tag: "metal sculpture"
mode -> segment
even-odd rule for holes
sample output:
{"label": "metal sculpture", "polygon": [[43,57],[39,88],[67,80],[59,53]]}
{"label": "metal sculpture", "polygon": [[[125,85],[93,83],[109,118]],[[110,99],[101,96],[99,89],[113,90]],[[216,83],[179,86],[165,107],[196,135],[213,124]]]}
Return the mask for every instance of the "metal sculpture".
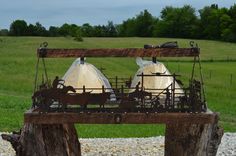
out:
{"label": "metal sculpture", "polygon": [[[55,111],[93,111],[97,112],[102,111],[138,112],[140,111],[155,112],[205,112],[207,107],[203,88],[203,83],[194,79],[194,73],[195,65],[198,61],[200,69],[201,69],[199,54],[199,48],[192,42],[190,42],[191,48],[179,48],[176,42],[169,42],[160,46],[149,46],[145,45],[145,49],[69,49],[47,49],[47,43],[42,44],[38,51],[38,60],[36,68],[38,69],[40,57],[42,59],[44,70],[44,74],[46,78],[46,84],[43,77],[43,83],[37,87],[38,71],[36,71],[35,86],[35,91],[32,97],[34,108],[39,108],[42,112]],[[186,56],[193,56],[194,60],[192,74],[190,81],[189,87],[183,89],[185,93],[176,95],[175,83],[178,82],[183,85],[181,81],[175,78],[181,75],[173,74],[168,75],[165,73],[156,73],[154,72],[148,75],[143,73],[137,76],[141,76],[141,82],[138,82],[135,88],[131,88],[131,78],[119,79],[116,75],[115,82],[111,82],[112,88],[89,88],[89,90],[101,90],[101,93],[86,92],[87,88],[84,85],[83,88],[73,88],[72,86],[65,86],[63,81],[57,75],[50,85],[44,59],[45,57],[82,57],[82,61],[85,56],[88,57],[101,57],[99,56],[108,57],[108,56],[115,57],[122,57],[151,56],[154,62],[156,62],[156,56],[175,56],[179,57]],[[151,92],[144,89],[143,82],[146,77],[153,77],[151,76],[160,77],[169,77],[173,78],[173,82],[166,88],[154,88],[151,90],[162,90],[157,96]],[[115,100],[111,101],[111,94],[114,94]],[[76,93],[78,89],[83,90],[83,93]],[[165,95],[164,100],[161,100],[160,95]],[[135,89],[131,92],[127,91],[127,90]],[[106,89],[111,90],[106,93]],[[93,107],[87,107],[91,105]]]}

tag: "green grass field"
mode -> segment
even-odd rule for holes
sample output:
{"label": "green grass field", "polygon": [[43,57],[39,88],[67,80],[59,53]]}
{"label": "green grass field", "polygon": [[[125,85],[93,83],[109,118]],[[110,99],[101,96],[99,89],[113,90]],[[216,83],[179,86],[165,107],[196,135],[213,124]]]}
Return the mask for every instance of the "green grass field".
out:
{"label": "green grass field", "polygon": [[[0,131],[10,131],[19,129],[23,123],[23,114],[31,105],[31,97],[33,89],[36,59],[36,50],[42,42],[47,41],[50,48],[114,48],[137,47],[143,47],[144,44],[159,44],[168,41],[178,41],[180,47],[189,47],[189,40],[185,39],[151,38],[84,38],[84,42],[77,42],[70,38],[65,38],[21,37],[0,37]],[[236,44],[223,42],[202,40],[195,40],[201,49],[201,58],[206,61],[202,63],[204,79],[206,86],[206,93],[209,108],[220,113],[221,120],[220,122],[226,131],[236,132],[236,73]],[[159,135],[164,133],[164,125],[155,125],[77,125],[80,137],[142,137]],[[120,76],[132,76],[138,68],[134,59],[128,58],[90,58],[86,60],[99,68],[102,67],[107,69],[103,72],[110,77],[117,75]],[[182,62],[180,57],[174,61],[162,58],[160,60],[165,61],[165,65],[169,68],[171,72],[180,73],[183,81],[187,83],[191,73],[192,63],[188,61]],[[49,76],[52,80],[57,75],[62,76],[70,66],[74,59],[70,58],[66,59],[47,59],[46,63]],[[232,85],[230,82],[230,74],[233,74]]]}

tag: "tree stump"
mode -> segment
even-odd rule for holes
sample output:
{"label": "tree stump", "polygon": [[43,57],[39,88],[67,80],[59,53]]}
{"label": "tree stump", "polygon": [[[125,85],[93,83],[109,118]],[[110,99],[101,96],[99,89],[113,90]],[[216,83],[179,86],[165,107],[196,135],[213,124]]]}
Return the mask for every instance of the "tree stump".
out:
{"label": "tree stump", "polygon": [[2,135],[3,139],[10,141],[12,145],[16,152],[16,156],[80,156],[81,154],[80,143],[79,144],[77,133],[75,128],[73,124],[25,124],[21,131],[20,135],[15,133],[11,135]]}
{"label": "tree stump", "polygon": [[180,156],[214,156],[217,154],[217,150],[222,138],[223,134],[223,129],[218,127],[218,116],[217,118],[213,124],[206,124],[176,123],[175,124],[171,123],[166,124],[165,143],[165,156],[173,156],[171,155]]}

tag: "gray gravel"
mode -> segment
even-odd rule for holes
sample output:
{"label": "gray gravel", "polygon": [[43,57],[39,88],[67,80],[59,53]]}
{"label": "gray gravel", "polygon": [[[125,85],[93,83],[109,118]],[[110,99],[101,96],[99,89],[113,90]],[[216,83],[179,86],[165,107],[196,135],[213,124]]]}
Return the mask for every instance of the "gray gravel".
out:
{"label": "gray gravel", "polygon": [[0,132],[0,156],[14,156],[15,155],[15,151],[14,150],[9,142],[3,140],[1,136],[2,133],[7,134],[9,133],[6,132]]}
{"label": "gray gravel", "polygon": [[80,140],[82,147],[82,155],[92,156],[95,155],[106,155],[121,156],[119,155],[131,156],[135,155],[136,156],[146,155],[151,156],[163,156],[164,154],[164,138],[165,137],[161,136],[159,137],[139,138],[124,138],[104,139],[80,139]]}
{"label": "gray gravel", "polygon": [[[158,137],[138,138],[118,138],[106,139],[102,138],[86,139],[79,139],[81,144],[82,151],[82,155],[91,156],[99,155],[106,156],[133,156],[133,155],[137,156],[141,155],[156,156],[160,156],[164,155],[164,139],[163,135]],[[222,139],[222,142],[218,150],[217,156],[236,156],[236,133],[225,133]],[[2,140],[1,136],[0,138],[0,156],[14,156],[15,154],[14,150],[12,149],[10,144],[6,141]],[[0,135],[2,134],[1,132]]]}
{"label": "gray gravel", "polygon": [[221,143],[219,147],[217,155],[220,156],[236,156],[236,133],[224,133],[224,135],[221,141]]}

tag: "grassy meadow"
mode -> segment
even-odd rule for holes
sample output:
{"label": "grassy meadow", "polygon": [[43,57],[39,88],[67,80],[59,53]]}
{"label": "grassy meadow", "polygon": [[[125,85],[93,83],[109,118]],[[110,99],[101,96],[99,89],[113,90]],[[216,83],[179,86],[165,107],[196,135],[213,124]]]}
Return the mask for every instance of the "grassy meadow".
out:
{"label": "grassy meadow", "polygon": [[[43,37],[0,37],[0,131],[8,131],[17,130],[23,125],[23,114],[31,105],[31,96],[33,91],[36,60],[36,50],[42,42],[47,41],[49,44],[49,48],[114,48],[143,47],[144,44],[160,44],[167,41],[178,41],[180,47],[189,47],[189,39],[148,38],[84,38],[84,42],[77,42],[70,38],[59,37],[55,38]],[[203,73],[205,84],[207,101],[210,109],[220,113],[220,124],[224,127],[225,131],[236,132],[236,47],[236,43],[231,43],[215,41],[199,40],[194,40],[201,49],[201,54]],[[80,137],[144,137],[164,134],[164,125],[77,125]],[[122,77],[133,76],[138,68],[134,58],[87,58],[86,61],[91,63],[100,68],[102,67],[106,69],[104,73],[109,77],[117,75]],[[181,79],[187,84],[191,73],[192,65],[189,58],[176,58],[172,59],[166,58],[161,58],[170,71],[181,74]],[[74,59],[70,58],[65,59],[61,58],[55,59],[47,59],[46,64],[50,80],[57,76],[63,76],[66,71],[70,66]],[[231,81],[232,74],[232,83]]]}

